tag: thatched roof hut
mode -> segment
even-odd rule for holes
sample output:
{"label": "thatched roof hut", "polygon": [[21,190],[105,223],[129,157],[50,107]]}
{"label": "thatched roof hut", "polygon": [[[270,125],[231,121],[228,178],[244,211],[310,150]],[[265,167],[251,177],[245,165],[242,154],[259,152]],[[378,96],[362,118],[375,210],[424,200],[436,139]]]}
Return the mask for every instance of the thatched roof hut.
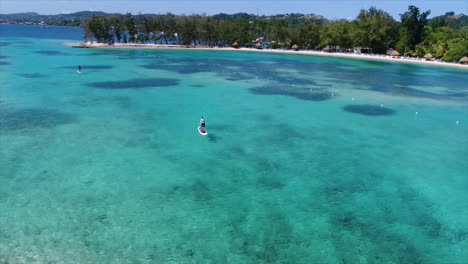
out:
{"label": "thatched roof hut", "polygon": [[397,50],[393,50],[390,55],[392,57],[399,57],[400,55],[400,54]]}
{"label": "thatched roof hut", "polygon": [[240,47],[237,41],[235,41],[230,45],[234,48],[239,48]]}
{"label": "thatched roof hut", "polygon": [[294,44],[291,48],[297,51],[299,50],[299,46],[296,44]]}
{"label": "thatched roof hut", "polygon": [[327,45],[323,50],[327,52],[330,52],[332,49],[330,45]]}
{"label": "thatched roof hut", "polygon": [[262,44],[259,42],[255,44],[255,48],[260,49],[262,49]]}
{"label": "thatched roof hut", "polygon": [[423,58],[426,60],[432,60],[434,58],[432,54],[431,53],[427,53],[426,56],[425,54]]}
{"label": "thatched roof hut", "polygon": [[468,57],[467,58],[466,56],[462,58],[458,61],[462,64],[468,64]]}

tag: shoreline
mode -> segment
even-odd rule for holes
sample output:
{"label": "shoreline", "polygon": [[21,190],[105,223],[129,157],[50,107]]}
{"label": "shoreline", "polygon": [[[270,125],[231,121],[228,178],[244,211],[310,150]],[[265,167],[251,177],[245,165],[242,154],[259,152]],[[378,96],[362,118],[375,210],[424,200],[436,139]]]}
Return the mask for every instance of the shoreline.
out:
{"label": "shoreline", "polygon": [[419,64],[428,65],[448,67],[468,70],[468,65],[458,63],[438,61],[434,60],[428,61],[420,58],[406,57],[393,57],[386,55],[369,54],[339,53],[311,50],[287,50],[267,49],[245,48],[221,47],[217,46],[213,47],[208,47],[188,45],[166,44],[148,44],[126,43],[115,43],[112,45],[101,43],[81,42],[83,43],[75,43],[70,46],[77,48],[103,48],[114,49],[116,48],[131,49],[135,48],[140,49],[178,49],[185,50],[189,49],[196,50],[218,50],[237,51],[260,52],[278,53],[285,54],[308,55],[317,56],[340,57],[355,59],[373,60]]}

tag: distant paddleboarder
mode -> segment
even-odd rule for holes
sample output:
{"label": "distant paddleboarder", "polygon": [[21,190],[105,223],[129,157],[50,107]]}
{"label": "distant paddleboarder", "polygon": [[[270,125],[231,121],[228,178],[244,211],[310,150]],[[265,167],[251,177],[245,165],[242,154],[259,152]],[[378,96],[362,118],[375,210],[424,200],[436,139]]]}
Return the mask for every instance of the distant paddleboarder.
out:
{"label": "distant paddleboarder", "polygon": [[81,73],[81,65],[79,65],[78,68],[78,73]]}
{"label": "distant paddleboarder", "polygon": [[200,126],[204,128],[205,128],[205,120],[203,116],[202,116],[200,120]]}
{"label": "distant paddleboarder", "polygon": [[205,128],[205,120],[203,116],[202,116],[200,120],[199,127],[198,125],[198,130],[201,135],[206,135],[208,134]]}

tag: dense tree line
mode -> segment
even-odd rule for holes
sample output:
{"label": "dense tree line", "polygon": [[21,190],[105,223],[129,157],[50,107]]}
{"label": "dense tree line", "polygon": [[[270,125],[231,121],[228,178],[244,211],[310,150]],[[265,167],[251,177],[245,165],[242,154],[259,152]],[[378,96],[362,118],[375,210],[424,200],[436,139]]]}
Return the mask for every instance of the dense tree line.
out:
{"label": "dense tree line", "polygon": [[367,10],[362,10],[354,20],[342,20],[328,21],[319,17],[308,17],[298,14],[293,14],[262,19],[255,16],[241,13],[234,16],[223,14],[213,16],[199,15],[177,15],[170,14],[149,16],[140,14],[135,16],[130,13],[110,16],[94,15],[84,21],[85,39],[93,39],[99,42],[108,43],[120,42],[143,43],[154,43],[190,45],[229,46],[236,42],[241,46],[250,47],[254,44],[261,43],[271,48],[291,48],[294,44],[301,48],[312,49],[321,49],[328,46],[333,50],[348,51],[357,46],[370,47],[374,53],[384,53],[390,48],[397,49],[402,55],[413,56],[423,56],[430,52],[434,57],[449,61],[453,61],[468,55],[468,27],[455,28],[449,26],[447,17],[454,14],[448,13],[443,17],[437,17],[429,23],[428,16],[431,11],[421,12],[416,6],[409,6],[408,11],[400,15],[401,22],[397,21],[385,11],[372,7]]}

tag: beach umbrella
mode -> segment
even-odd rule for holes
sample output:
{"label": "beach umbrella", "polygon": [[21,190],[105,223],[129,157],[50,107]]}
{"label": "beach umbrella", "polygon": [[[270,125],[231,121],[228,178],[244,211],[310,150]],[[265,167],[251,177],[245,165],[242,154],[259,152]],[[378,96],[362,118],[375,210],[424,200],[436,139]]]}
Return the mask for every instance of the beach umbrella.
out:
{"label": "beach umbrella", "polygon": [[261,49],[262,48],[262,44],[260,43],[256,43],[255,47],[258,49]]}
{"label": "beach umbrella", "polygon": [[234,48],[239,48],[239,45],[237,41],[235,41],[230,45]]}
{"label": "beach umbrella", "polygon": [[467,58],[466,56],[462,58],[458,61],[462,64],[468,64],[468,57]]}
{"label": "beach umbrella", "polygon": [[400,55],[400,54],[397,50],[393,50],[390,55],[390,56],[395,57],[401,56]]}
{"label": "beach umbrella", "polygon": [[432,60],[434,58],[432,54],[431,53],[427,53],[424,57],[424,59],[428,60]]}
{"label": "beach umbrella", "polygon": [[291,48],[297,51],[299,50],[299,46],[296,44],[294,44]]}

